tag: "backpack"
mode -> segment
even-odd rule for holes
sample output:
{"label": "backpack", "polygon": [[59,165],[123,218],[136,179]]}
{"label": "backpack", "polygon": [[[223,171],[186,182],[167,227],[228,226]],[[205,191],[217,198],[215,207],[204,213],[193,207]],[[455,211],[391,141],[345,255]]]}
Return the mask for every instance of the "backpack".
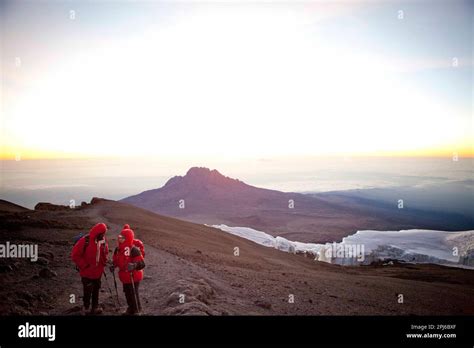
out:
{"label": "backpack", "polygon": [[[137,257],[142,255],[140,248],[134,245],[135,246],[132,246],[130,254],[131,257]],[[137,268],[134,270],[141,270],[145,268],[145,264],[143,260],[137,263]]]}
{"label": "backpack", "polygon": [[[89,243],[90,240],[88,232],[87,234],[80,233],[80,234],[74,237],[74,246],[78,243],[81,238],[84,237],[85,241],[82,252],[82,255],[84,255],[86,249],[89,244]],[[78,272],[79,270],[79,269],[77,265],[75,267]]]}
{"label": "backpack", "polygon": [[[130,251],[130,257],[132,257],[143,256],[143,255],[140,248],[138,246],[134,245],[132,245],[132,247]],[[138,267],[134,270],[141,270],[145,268],[145,264],[144,260],[143,260],[138,263]],[[116,247],[113,254],[116,255],[119,253],[119,249],[120,248]]]}
{"label": "backpack", "polygon": [[139,248],[143,257],[145,257],[145,252],[143,243],[139,240],[138,239],[134,239],[133,244],[135,247]]}

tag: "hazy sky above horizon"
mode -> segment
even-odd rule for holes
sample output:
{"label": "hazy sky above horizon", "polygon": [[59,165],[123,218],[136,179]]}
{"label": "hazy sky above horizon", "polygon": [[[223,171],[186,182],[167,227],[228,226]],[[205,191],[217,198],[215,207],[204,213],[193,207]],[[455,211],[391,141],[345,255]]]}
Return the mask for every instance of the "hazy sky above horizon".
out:
{"label": "hazy sky above horizon", "polygon": [[47,1],[33,2],[0,0],[2,91],[2,157],[15,157],[108,156],[142,156],[211,159],[272,156],[352,154],[432,154],[457,152],[473,155],[472,85],[473,81],[472,30],[473,1],[429,1],[331,2],[325,1],[239,2],[224,1],[210,2]]}

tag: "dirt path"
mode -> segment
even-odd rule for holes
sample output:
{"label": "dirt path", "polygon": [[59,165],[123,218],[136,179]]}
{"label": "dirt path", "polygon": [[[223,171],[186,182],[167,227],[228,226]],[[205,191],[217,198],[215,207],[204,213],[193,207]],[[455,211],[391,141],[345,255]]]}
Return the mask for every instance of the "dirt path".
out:
{"label": "dirt path", "polygon": [[[228,285],[217,278],[211,271],[166,251],[158,249],[145,243],[146,262],[145,275],[140,285],[140,295],[143,315],[208,314],[218,315],[223,314],[229,314],[229,306],[228,295],[234,293],[236,298],[239,294]],[[62,267],[58,265],[55,269],[60,279],[69,279],[67,287],[54,303],[49,314],[56,315],[79,315],[82,302],[82,285],[79,274],[69,265]],[[118,273],[115,274],[120,304],[119,308],[112,273],[106,268],[106,280],[103,276],[100,294],[100,303],[104,310],[104,315],[119,315],[126,310],[126,302],[121,283],[118,278]],[[67,301],[71,294],[75,294],[76,300],[75,304]],[[113,251],[115,242],[109,240],[109,247]],[[62,258],[67,259],[65,254],[69,251],[65,251]],[[240,301],[232,301],[238,304]]]}

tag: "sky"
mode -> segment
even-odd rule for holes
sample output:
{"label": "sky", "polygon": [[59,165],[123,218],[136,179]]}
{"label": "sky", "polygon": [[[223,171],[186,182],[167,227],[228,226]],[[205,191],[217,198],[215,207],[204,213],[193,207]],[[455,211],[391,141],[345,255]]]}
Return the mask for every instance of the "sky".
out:
{"label": "sky", "polygon": [[455,152],[462,156],[474,156],[473,91],[473,20],[474,6],[472,1],[351,1],[339,2],[317,1],[182,1],[142,2],[120,1],[0,1],[1,41],[1,158],[130,157],[223,159],[292,156],[372,155],[379,156],[450,156]]}

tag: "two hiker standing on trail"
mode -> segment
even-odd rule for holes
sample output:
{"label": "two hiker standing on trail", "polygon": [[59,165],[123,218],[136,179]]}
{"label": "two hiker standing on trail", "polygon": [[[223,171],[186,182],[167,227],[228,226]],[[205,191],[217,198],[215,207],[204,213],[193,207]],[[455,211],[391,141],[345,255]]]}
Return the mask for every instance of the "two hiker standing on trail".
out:
{"label": "two hiker standing on trail", "polygon": [[[106,278],[104,270],[108,260],[108,254],[109,250],[107,241],[105,237],[107,230],[107,226],[103,223],[98,223],[90,230],[89,234],[81,237],[74,246],[72,251],[71,258],[79,270],[83,286],[83,300],[85,312],[91,307],[90,314],[101,314],[102,310],[99,306],[99,292],[101,285],[101,278],[103,273]],[[140,240],[134,239],[134,234],[129,225],[125,225],[118,237],[118,246],[115,250],[113,256],[113,264],[110,269],[113,273],[116,266],[119,270],[119,278],[123,284],[123,289],[127,302],[128,308],[124,314],[131,315],[139,313],[141,309],[138,291],[140,282],[143,278],[144,258],[144,248],[143,244]]]}

